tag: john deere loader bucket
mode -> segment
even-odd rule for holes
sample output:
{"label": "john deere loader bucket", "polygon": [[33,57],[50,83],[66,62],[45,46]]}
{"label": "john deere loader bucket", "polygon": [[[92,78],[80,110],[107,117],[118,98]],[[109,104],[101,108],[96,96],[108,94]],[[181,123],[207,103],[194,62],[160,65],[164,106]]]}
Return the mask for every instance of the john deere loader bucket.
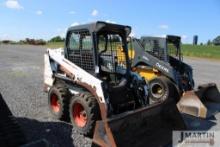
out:
{"label": "john deere loader bucket", "polygon": [[148,147],[146,146],[152,147],[163,146],[171,143],[172,134],[172,130],[184,130],[185,126],[184,122],[174,102],[165,102],[167,103],[151,106],[153,107],[144,108],[134,111],[125,113],[105,121],[99,121],[96,123],[95,134],[94,132],[93,142],[98,145],[104,147],[104,146],[121,147]]}
{"label": "john deere loader bucket", "polygon": [[206,118],[212,114],[207,113],[210,111],[207,108],[207,104],[210,103],[219,103],[220,105],[220,94],[218,89],[217,88],[216,84],[212,83],[207,83],[209,84],[205,84],[198,86],[198,89],[194,91],[195,90],[185,92],[180,100],[177,105],[178,108],[181,113],[183,113],[198,117],[202,118]]}

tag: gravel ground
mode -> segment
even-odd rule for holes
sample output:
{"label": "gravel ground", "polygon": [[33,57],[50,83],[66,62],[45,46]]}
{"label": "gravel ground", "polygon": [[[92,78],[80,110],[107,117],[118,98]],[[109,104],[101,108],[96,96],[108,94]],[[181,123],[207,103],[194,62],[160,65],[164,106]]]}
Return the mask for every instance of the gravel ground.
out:
{"label": "gravel ground", "polygon": [[[45,138],[54,146],[72,146],[72,142],[77,140],[71,140],[71,126],[68,124],[54,120],[51,116],[48,109],[47,104],[47,95],[43,91],[43,54],[46,50],[45,47],[28,46],[16,45],[0,45],[0,91],[9,107],[18,120],[25,132],[28,137],[29,141],[36,140],[41,138]],[[209,82],[215,82],[220,88],[220,76],[216,73],[220,73],[220,61],[211,61],[204,59],[200,59],[188,58],[184,60],[193,66],[194,69],[195,81],[198,84]],[[216,123],[220,120],[220,115],[219,112],[216,116],[211,118],[207,120],[193,119],[188,116],[184,116],[188,126],[193,129],[207,129],[220,130],[220,126]],[[215,106],[218,111],[220,110],[218,105]]]}
{"label": "gravel ground", "polygon": [[218,88],[220,88],[220,74],[219,76],[220,70],[220,60],[210,60],[206,59],[192,58],[185,58],[184,61],[185,62],[189,64],[193,67],[194,78],[196,85],[207,83],[213,82],[217,84]]}
{"label": "gravel ground", "polygon": [[47,106],[47,95],[43,91],[43,54],[45,51],[45,47],[26,46],[22,46],[0,45],[0,90],[5,100],[12,112],[17,118],[19,122],[22,126],[27,136],[29,141],[45,138],[55,147],[62,146],[72,146],[71,131],[71,126],[62,122],[57,121],[52,119]]}

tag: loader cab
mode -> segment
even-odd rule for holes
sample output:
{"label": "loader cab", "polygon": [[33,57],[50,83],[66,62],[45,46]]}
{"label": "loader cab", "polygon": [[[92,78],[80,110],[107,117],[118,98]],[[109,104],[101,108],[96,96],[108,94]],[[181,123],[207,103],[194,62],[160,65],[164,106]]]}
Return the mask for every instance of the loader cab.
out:
{"label": "loader cab", "polygon": [[178,36],[168,35],[166,38],[166,46],[168,53],[168,55],[172,57],[178,59],[176,60],[182,61],[182,56],[181,49],[180,45],[181,47],[181,38]]}
{"label": "loader cab", "polygon": [[127,45],[126,38],[131,31],[131,27],[108,23],[99,21],[95,23],[83,25],[75,26],[70,28],[67,33],[64,53],[66,58],[74,63],[83,69],[97,77],[110,81],[114,81],[116,85],[119,83],[121,76],[125,76],[129,74],[130,68],[128,57]]}
{"label": "loader cab", "polygon": [[144,50],[147,52],[165,63],[169,63],[172,68],[176,72],[175,75],[179,74],[178,75],[180,80],[178,81],[180,89],[182,89],[185,91],[193,89],[194,85],[194,82],[192,74],[193,74],[192,67],[189,65],[183,62],[183,59],[181,51],[181,37],[172,35],[168,35],[165,37],[141,37],[140,42]]}
{"label": "loader cab", "polygon": [[145,36],[147,37],[141,37],[140,41],[145,50],[146,51],[159,59],[164,61],[167,62],[171,62],[169,61],[173,59],[169,59],[171,58],[175,58],[177,60],[182,61],[182,57],[180,45],[181,45],[181,39],[179,36],[169,35],[165,36],[167,37],[151,37]]}
{"label": "loader cab", "polygon": [[64,48],[65,57],[70,61],[95,77],[102,81],[102,87],[105,95],[111,105],[112,110],[108,112],[111,115],[113,110],[113,114],[117,114],[129,110],[133,110],[133,109],[147,104],[147,98],[146,85],[145,81],[135,74],[132,74],[131,69],[130,63],[128,55],[127,42],[127,38],[131,31],[131,27],[116,24],[112,24],[98,21],[98,22],[90,24],[76,26],[69,29],[67,33],[65,49]]}

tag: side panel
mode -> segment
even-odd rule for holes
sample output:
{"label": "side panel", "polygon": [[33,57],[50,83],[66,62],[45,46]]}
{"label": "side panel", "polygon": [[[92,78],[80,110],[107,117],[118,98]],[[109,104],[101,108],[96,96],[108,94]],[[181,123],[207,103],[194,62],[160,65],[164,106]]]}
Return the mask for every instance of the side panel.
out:
{"label": "side panel", "polygon": [[[44,84],[48,86],[52,86],[54,81],[52,69],[50,62],[50,60],[48,55],[47,52],[44,56]],[[48,90],[47,88],[46,91]]]}
{"label": "side panel", "polygon": [[52,59],[61,66],[62,69],[66,70],[67,73],[71,75],[71,78],[76,82],[87,85],[95,91],[99,99],[99,102],[104,103],[105,103],[104,95],[103,92],[101,84],[102,84],[102,81],[98,79],[89,73],[79,67],[73,63],[66,59],[54,50],[49,49],[48,52],[49,55],[51,59]]}
{"label": "side panel", "polygon": [[140,63],[144,63],[156,69],[162,73],[175,81],[176,81],[175,72],[173,69],[169,64],[162,61],[153,56],[148,53],[144,51],[143,47],[138,43],[140,42],[136,42],[138,41],[134,39],[133,42],[134,47],[135,51],[135,56],[133,60],[132,65],[134,67],[138,65]]}

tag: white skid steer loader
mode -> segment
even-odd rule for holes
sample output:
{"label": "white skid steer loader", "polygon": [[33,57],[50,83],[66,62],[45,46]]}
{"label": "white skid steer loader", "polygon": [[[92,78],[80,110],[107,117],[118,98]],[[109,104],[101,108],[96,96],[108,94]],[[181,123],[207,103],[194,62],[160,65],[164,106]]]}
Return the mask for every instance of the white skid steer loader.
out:
{"label": "white skid steer loader", "polygon": [[[175,103],[172,98],[150,105],[148,98],[148,87],[144,80],[137,74],[132,72],[129,61],[126,38],[131,31],[131,27],[122,25],[106,23],[98,21],[94,23],[75,26],[68,29],[66,39],[64,50],[60,49],[48,49],[45,55],[44,87],[46,92],[48,92],[48,101],[50,110],[55,118],[62,120],[70,121],[74,128],[80,133],[86,136],[91,137],[94,143],[100,146],[128,146],[162,146],[171,142],[172,130],[181,130],[185,129],[185,125]],[[119,45],[123,50],[123,54],[118,55],[117,49]]]}

